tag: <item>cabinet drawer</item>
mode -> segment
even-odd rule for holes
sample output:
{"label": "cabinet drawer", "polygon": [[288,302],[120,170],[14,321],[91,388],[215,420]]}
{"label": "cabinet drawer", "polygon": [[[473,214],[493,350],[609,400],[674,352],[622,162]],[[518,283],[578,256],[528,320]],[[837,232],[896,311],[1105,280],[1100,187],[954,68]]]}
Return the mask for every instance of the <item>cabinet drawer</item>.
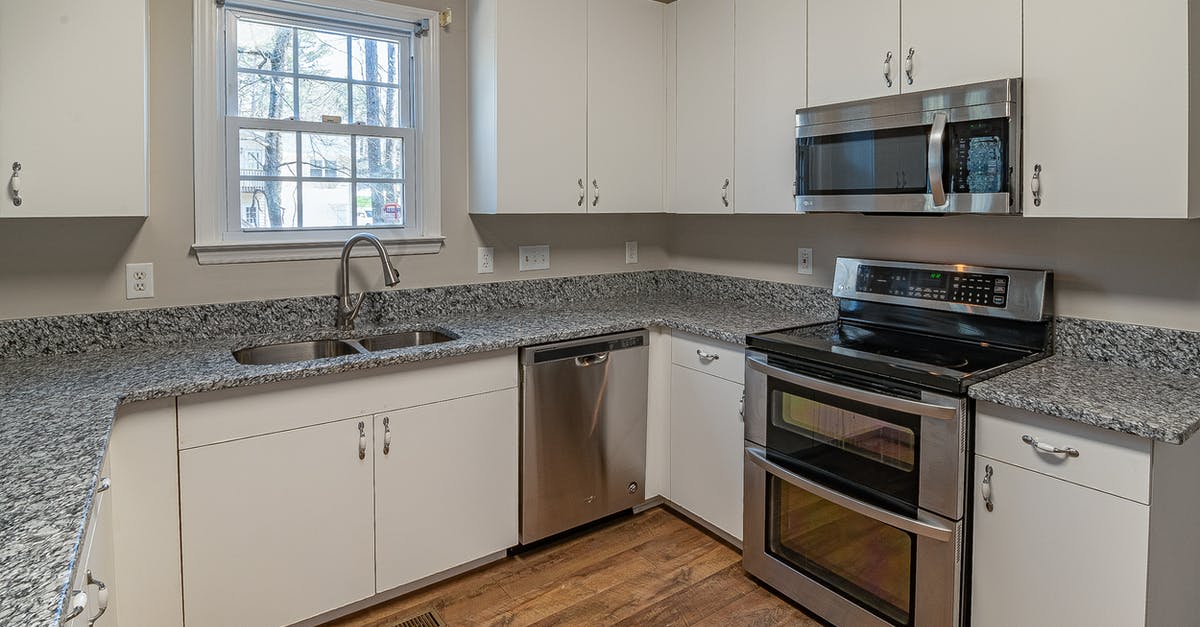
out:
{"label": "cabinet drawer", "polygon": [[743,347],[684,333],[673,334],[672,347],[673,363],[741,384],[744,379],[744,351]]}
{"label": "cabinet drawer", "polygon": [[178,401],[179,446],[181,450],[210,444],[306,427],[353,417],[364,416],[515,387],[517,383],[517,369],[514,352],[498,351],[484,355],[433,360],[374,370],[339,374],[287,382],[182,396]]}
{"label": "cabinet drawer", "polygon": [[[1149,504],[1152,441],[1146,439],[1030,412],[982,402],[978,404],[976,430],[976,453],[1142,503]],[[1078,450],[1078,456],[1041,451],[1024,440],[1027,436],[1045,445]]]}

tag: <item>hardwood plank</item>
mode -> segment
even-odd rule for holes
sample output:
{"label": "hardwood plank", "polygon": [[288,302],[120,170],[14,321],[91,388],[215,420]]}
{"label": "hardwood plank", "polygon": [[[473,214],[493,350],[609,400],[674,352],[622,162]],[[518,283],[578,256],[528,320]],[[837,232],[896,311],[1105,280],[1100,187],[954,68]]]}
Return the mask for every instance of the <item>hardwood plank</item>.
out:
{"label": "hardwood plank", "polygon": [[757,586],[753,581],[746,576],[739,562],[727,567],[693,585],[662,600],[614,624],[635,626],[650,625],[662,626],[691,624],[717,611]]}
{"label": "hardwood plank", "polygon": [[696,627],[726,627],[730,625],[745,627],[821,627],[821,624],[765,588],[756,587],[714,613],[707,616],[695,623]]}

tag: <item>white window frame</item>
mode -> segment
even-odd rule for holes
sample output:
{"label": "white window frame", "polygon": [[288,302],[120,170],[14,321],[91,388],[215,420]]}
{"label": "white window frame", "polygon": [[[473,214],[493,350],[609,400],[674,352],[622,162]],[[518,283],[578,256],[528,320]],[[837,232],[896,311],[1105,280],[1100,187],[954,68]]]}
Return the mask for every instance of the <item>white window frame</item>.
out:
{"label": "white window frame", "polygon": [[[228,80],[236,81],[236,76],[227,76],[228,54],[224,35],[236,9],[285,12],[310,22],[330,21],[343,30],[346,23],[395,29],[397,21],[428,25],[422,35],[414,40],[420,60],[414,69],[415,97],[412,102],[414,129],[394,129],[392,133],[405,139],[406,228],[384,227],[359,229],[378,234],[391,254],[428,254],[440,252],[444,241],[441,230],[439,30],[436,12],[372,0],[193,0],[195,56],[194,155],[196,240],[193,248],[201,265],[211,264],[337,258],[344,241],[356,231],[347,229],[242,231],[235,194],[240,182],[236,151],[229,156],[237,142],[238,118],[228,115]],[[254,120],[254,127],[314,131],[314,124],[287,120]],[[347,125],[347,133],[357,130]]]}

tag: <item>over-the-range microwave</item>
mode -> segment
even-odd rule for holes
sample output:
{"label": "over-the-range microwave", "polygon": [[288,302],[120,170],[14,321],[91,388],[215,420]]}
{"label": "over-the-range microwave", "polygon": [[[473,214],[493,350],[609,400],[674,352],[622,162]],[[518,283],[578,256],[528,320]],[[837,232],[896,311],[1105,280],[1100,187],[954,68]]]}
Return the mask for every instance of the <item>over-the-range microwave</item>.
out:
{"label": "over-the-range microwave", "polygon": [[963,86],[797,110],[796,207],[800,213],[834,212],[851,213],[943,214],[972,213],[1021,214],[1020,197],[1021,79],[1007,79]]}

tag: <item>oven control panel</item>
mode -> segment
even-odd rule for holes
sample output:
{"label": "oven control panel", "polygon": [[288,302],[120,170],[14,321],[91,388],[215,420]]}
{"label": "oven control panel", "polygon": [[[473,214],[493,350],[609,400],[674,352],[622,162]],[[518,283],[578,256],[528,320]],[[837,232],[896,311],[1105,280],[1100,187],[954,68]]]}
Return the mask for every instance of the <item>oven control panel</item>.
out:
{"label": "oven control panel", "polygon": [[859,265],[856,286],[857,292],[997,308],[1005,308],[1008,300],[1009,276],[994,274],[866,265]]}

